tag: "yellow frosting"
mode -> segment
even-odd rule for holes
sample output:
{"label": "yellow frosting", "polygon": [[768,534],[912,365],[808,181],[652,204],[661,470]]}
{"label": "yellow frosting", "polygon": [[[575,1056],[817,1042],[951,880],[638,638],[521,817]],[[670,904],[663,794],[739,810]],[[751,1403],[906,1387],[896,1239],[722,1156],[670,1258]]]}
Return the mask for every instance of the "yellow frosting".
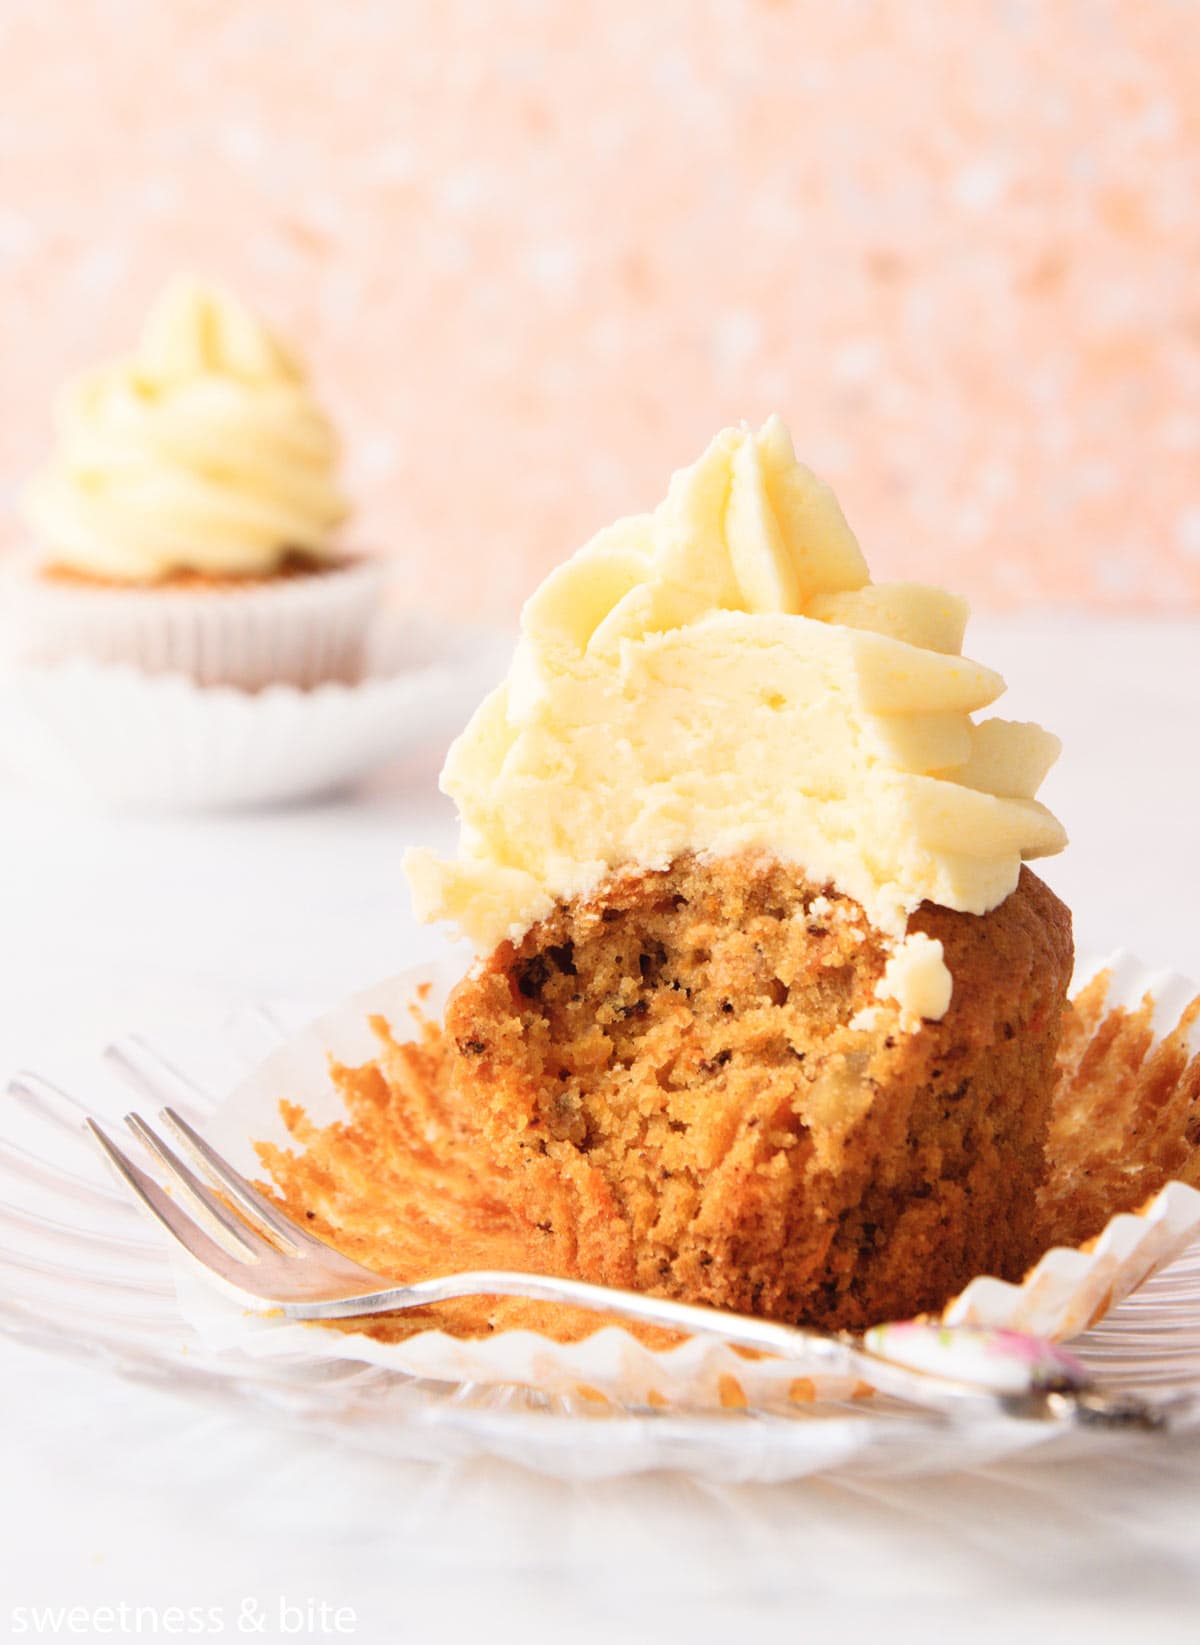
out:
{"label": "yellow frosting", "polygon": [[119,581],[151,582],[181,570],[223,576],[270,574],[291,550],[324,555],[348,505],[337,483],[338,444],[332,425],[312,397],[302,369],[278,341],[230,293],[181,279],[169,287],[150,314],[135,354],[87,372],[65,389],[57,409],[58,449],[27,490],[26,514],[43,548],[55,562],[90,575]]}
{"label": "yellow frosting", "polygon": [[982,915],[1012,892],[1022,859],[1055,852],[1066,843],[1060,823],[1032,797],[1058,752],[1058,741],[1038,726],[970,718],[1003,692],[1000,676],[960,655],[967,608],[944,591],[911,584],[875,585],[832,491],[795,459],[787,431],[774,417],[756,434],[744,427],[721,432],[694,466],[675,475],[659,509],[607,528],[548,578],[527,603],[509,679],[484,702],[450,752],[441,781],[462,816],[459,853],[450,861],[413,851],[406,864],[419,914],[453,921],[483,950],[520,935],[558,900],[589,891],[612,868],[629,863],[661,868],[682,852],[722,853],[761,847],[856,899],[898,947],[883,987],[910,1014],[941,1017],[951,998],[939,943],[903,943],[908,915],[924,900]]}

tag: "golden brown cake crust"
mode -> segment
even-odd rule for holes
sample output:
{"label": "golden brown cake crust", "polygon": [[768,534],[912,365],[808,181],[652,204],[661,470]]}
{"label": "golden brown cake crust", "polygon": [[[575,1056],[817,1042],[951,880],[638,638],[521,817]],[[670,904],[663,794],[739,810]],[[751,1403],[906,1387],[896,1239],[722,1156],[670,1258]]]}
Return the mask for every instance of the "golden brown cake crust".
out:
{"label": "golden brown cake crust", "polygon": [[482,1107],[480,1124],[527,1217],[549,1221],[573,1274],[793,1321],[850,1327],[940,1307],[976,1272],[1018,1278],[1039,1249],[1035,1207],[1043,1179],[1057,1047],[1072,958],[1069,912],[1030,871],[1007,901],[982,918],[925,905],[910,924],[941,940],[955,987],[947,1017],[909,1032],[895,1006],[874,999],[889,949],[855,904],[767,856],[681,859],[666,871],[617,873],[592,896],[559,907],[515,948],[506,943],[453,993],[445,1014],[458,1085]]}

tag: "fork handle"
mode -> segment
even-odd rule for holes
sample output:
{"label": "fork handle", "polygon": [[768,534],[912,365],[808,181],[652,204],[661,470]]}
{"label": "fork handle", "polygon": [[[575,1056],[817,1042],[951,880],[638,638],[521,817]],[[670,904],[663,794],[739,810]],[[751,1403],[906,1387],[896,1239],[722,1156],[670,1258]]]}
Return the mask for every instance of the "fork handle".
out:
{"label": "fork handle", "polygon": [[794,1356],[799,1348],[834,1373],[855,1374],[859,1351],[851,1339],[802,1329],[711,1308],[661,1299],[642,1293],[605,1287],[587,1282],[534,1274],[499,1271],[473,1271],[437,1277],[357,1296],[282,1304],[282,1311],[290,1318],[310,1320],[356,1317],[411,1309],[476,1296],[506,1296],[575,1307],[685,1334],[716,1338],[736,1346],[774,1355]]}
{"label": "fork handle", "polygon": [[1160,1427],[1160,1413],[1140,1402],[1106,1396],[1094,1386],[1080,1362],[1054,1344],[1016,1332],[912,1321],[876,1327],[863,1337],[819,1331],[552,1276],[496,1271],[475,1271],[444,1276],[351,1297],[282,1305],[287,1317],[309,1321],[396,1312],[474,1296],[507,1296],[567,1305],[771,1355],[817,1363],[829,1374],[860,1378],[880,1392],[943,1411],[990,1405],[998,1414],[1101,1425]]}

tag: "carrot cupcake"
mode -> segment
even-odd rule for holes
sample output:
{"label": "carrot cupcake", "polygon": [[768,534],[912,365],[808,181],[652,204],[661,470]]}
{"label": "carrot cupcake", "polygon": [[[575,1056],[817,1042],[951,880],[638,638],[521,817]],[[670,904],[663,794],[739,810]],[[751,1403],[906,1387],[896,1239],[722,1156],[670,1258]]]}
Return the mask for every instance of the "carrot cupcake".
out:
{"label": "carrot cupcake", "polygon": [[23,657],[43,662],[83,656],[152,673],[182,673],[202,685],[231,685],[252,691],[277,682],[302,687],[356,678],[380,585],[377,567],[340,549],[337,535],[350,510],[338,479],[338,442],[331,423],[313,397],[303,370],[288,350],[230,293],[189,280],[178,280],[159,298],[133,355],[93,369],[68,386],[57,409],[57,451],[28,487],[24,508],[38,551],[11,581],[17,643]]}
{"label": "carrot cupcake", "polygon": [[967,608],[950,594],[913,584],[875,585],[833,494],[795,459],[785,428],[774,418],[759,431],[726,429],[692,468],[677,474],[657,511],[613,525],[553,574],[527,604],[512,670],[452,749],[442,781],[463,822],[455,858],[412,852],[407,866],[420,914],[451,921],[475,943],[479,960],[448,1001],[446,1020],[459,1090],[470,1093],[491,1149],[514,1172],[527,1216],[564,1221],[574,1272],[605,1282],[836,1328],[937,1308],[978,1271],[1017,1278],[1035,1253],[1032,1209],[1040,1183],[1072,949],[1069,913],[1022,862],[1064,846],[1062,826],[1033,798],[1059,747],[1039,726],[972,717],[1002,694],[1001,677],[960,655]]}

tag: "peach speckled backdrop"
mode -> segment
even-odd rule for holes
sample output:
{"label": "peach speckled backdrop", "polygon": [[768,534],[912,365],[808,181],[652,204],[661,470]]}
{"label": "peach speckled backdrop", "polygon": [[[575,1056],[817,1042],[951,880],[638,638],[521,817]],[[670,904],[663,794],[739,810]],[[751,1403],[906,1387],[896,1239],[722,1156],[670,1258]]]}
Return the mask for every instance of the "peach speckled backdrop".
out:
{"label": "peach speckled backdrop", "polygon": [[1200,12],[1193,0],[859,0],[440,0],[5,0],[0,15],[0,347],[4,376],[0,463],[7,540],[17,482],[48,442],[48,397],[65,372],[124,345],[157,285],[179,265],[221,274],[301,340],[346,431],[362,536],[396,553],[419,601],[507,616],[532,578],[615,514],[654,503],[667,475],[725,421],[783,411],[802,454],[837,486],[878,575],[944,580],[991,604],[1043,599],[1200,606]]}

